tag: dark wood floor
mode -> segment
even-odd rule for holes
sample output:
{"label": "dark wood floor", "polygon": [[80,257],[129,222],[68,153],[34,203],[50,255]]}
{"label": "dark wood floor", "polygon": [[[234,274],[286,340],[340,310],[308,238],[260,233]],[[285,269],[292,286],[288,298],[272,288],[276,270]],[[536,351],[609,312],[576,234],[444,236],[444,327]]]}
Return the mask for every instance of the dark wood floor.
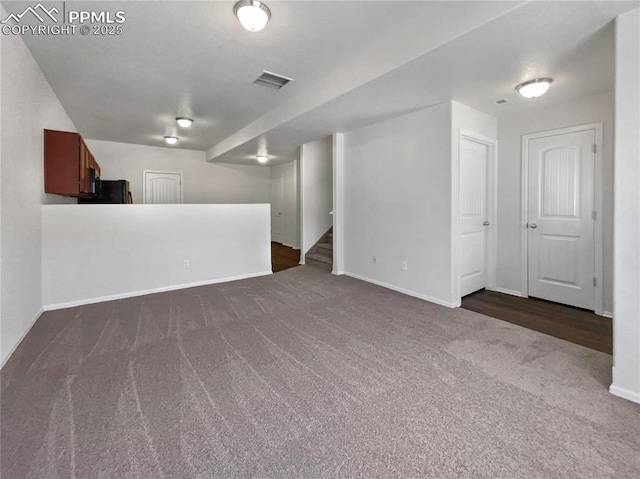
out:
{"label": "dark wood floor", "polygon": [[522,298],[506,294],[486,290],[482,290],[464,297],[462,301],[462,308],[470,310],[515,324],[606,353],[611,354],[613,345],[612,334],[612,320],[596,315],[592,312],[543,300],[532,298]]}
{"label": "dark wood floor", "polygon": [[297,266],[298,266],[300,261],[300,250],[297,250],[279,243],[272,242],[271,244],[272,266],[273,273]]}

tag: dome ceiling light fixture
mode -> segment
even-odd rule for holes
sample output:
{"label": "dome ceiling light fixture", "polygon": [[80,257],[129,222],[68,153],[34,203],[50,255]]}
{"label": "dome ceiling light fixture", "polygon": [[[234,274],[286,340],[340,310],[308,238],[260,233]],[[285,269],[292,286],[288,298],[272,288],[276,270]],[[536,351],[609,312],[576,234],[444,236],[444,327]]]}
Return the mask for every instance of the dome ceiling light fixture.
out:
{"label": "dome ceiling light fixture", "polygon": [[172,145],[176,144],[178,141],[178,137],[172,136],[164,136],[164,139],[167,144]]}
{"label": "dome ceiling light fixture", "polygon": [[552,79],[548,78],[537,78],[522,83],[516,86],[516,90],[524,97],[529,99],[534,98],[541,96],[546,93],[549,88]]}
{"label": "dome ceiling light fixture", "polygon": [[187,128],[189,127],[193,124],[193,120],[191,118],[185,117],[177,117],[176,120],[179,126],[183,128]]}
{"label": "dome ceiling light fixture", "polygon": [[268,156],[266,155],[258,155],[257,154],[256,159],[259,163],[263,164],[267,163],[268,159]]}
{"label": "dome ceiling light fixture", "polygon": [[241,0],[234,5],[234,13],[243,27],[247,30],[254,32],[262,30],[267,24],[270,19],[271,15],[270,9],[262,2],[258,0]]}

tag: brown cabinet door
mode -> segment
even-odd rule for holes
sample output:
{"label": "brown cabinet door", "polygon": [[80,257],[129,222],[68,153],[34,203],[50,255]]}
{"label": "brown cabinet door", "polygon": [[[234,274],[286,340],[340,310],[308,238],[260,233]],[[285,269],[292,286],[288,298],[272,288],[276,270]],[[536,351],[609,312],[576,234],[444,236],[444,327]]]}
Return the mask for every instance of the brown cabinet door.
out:
{"label": "brown cabinet door", "polygon": [[44,146],[45,192],[54,194],[65,195],[79,195],[80,164],[79,158],[80,144],[80,135],[76,133],[48,130],[44,130]]}
{"label": "brown cabinet door", "polygon": [[49,130],[44,130],[45,192],[68,196],[90,196],[95,193],[92,189],[92,178],[99,178],[100,168],[81,136],[77,133]]}
{"label": "brown cabinet door", "polygon": [[91,193],[90,176],[91,158],[91,154],[82,138],[80,140],[80,193],[89,194]]}

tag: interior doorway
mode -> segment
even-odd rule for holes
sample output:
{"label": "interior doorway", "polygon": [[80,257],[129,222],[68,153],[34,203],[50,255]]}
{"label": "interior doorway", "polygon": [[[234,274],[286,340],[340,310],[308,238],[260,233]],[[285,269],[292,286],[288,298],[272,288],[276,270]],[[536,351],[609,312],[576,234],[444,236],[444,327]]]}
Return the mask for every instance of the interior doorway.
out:
{"label": "interior doorway", "polygon": [[601,125],[586,125],[537,133],[523,136],[522,258],[523,272],[523,295],[534,297],[602,313],[602,253],[601,236],[597,235],[600,222],[596,193],[599,182],[597,176],[598,153],[601,149]]}
{"label": "interior doorway", "polygon": [[146,204],[177,204],[183,202],[182,179],[182,173],[176,172],[170,172],[143,170],[143,202]]}
{"label": "interior doorway", "polygon": [[495,242],[496,214],[495,200],[496,190],[496,140],[469,132],[461,131],[459,139],[459,209],[458,216],[459,234],[459,275],[460,297],[465,296],[475,291],[495,286]]}
{"label": "interior doorway", "polygon": [[283,176],[279,176],[275,177],[271,177],[270,180],[269,196],[271,209],[271,242],[283,243],[283,232],[284,210],[283,206],[284,200],[284,180]]}

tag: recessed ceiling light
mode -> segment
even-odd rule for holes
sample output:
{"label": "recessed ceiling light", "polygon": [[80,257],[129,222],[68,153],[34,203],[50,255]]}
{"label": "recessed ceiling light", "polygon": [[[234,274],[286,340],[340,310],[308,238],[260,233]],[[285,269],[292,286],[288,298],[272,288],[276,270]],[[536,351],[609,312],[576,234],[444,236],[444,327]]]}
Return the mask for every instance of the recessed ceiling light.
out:
{"label": "recessed ceiling light", "polygon": [[268,156],[264,155],[257,155],[256,158],[259,163],[263,164],[267,162],[268,160]]}
{"label": "recessed ceiling light", "polygon": [[178,141],[178,137],[172,136],[165,136],[164,138],[167,144],[172,145],[176,144]]}
{"label": "recessed ceiling light", "polygon": [[193,122],[194,121],[190,118],[184,117],[177,117],[176,120],[179,126],[185,128],[187,128],[191,126]]}
{"label": "recessed ceiling light", "polygon": [[552,79],[548,78],[538,78],[520,84],[516,86],[516,90],[525,98],[535,98],[540,96],[544,94],[549,88]]}
{"label": "recessed ceiling light", "polygon": [[241,0],[234,5],[234,13],[244,28],[250,31],[259,31],[263,29],[269,21],[271,14],[270,10],[263,2],[256,0]]}

